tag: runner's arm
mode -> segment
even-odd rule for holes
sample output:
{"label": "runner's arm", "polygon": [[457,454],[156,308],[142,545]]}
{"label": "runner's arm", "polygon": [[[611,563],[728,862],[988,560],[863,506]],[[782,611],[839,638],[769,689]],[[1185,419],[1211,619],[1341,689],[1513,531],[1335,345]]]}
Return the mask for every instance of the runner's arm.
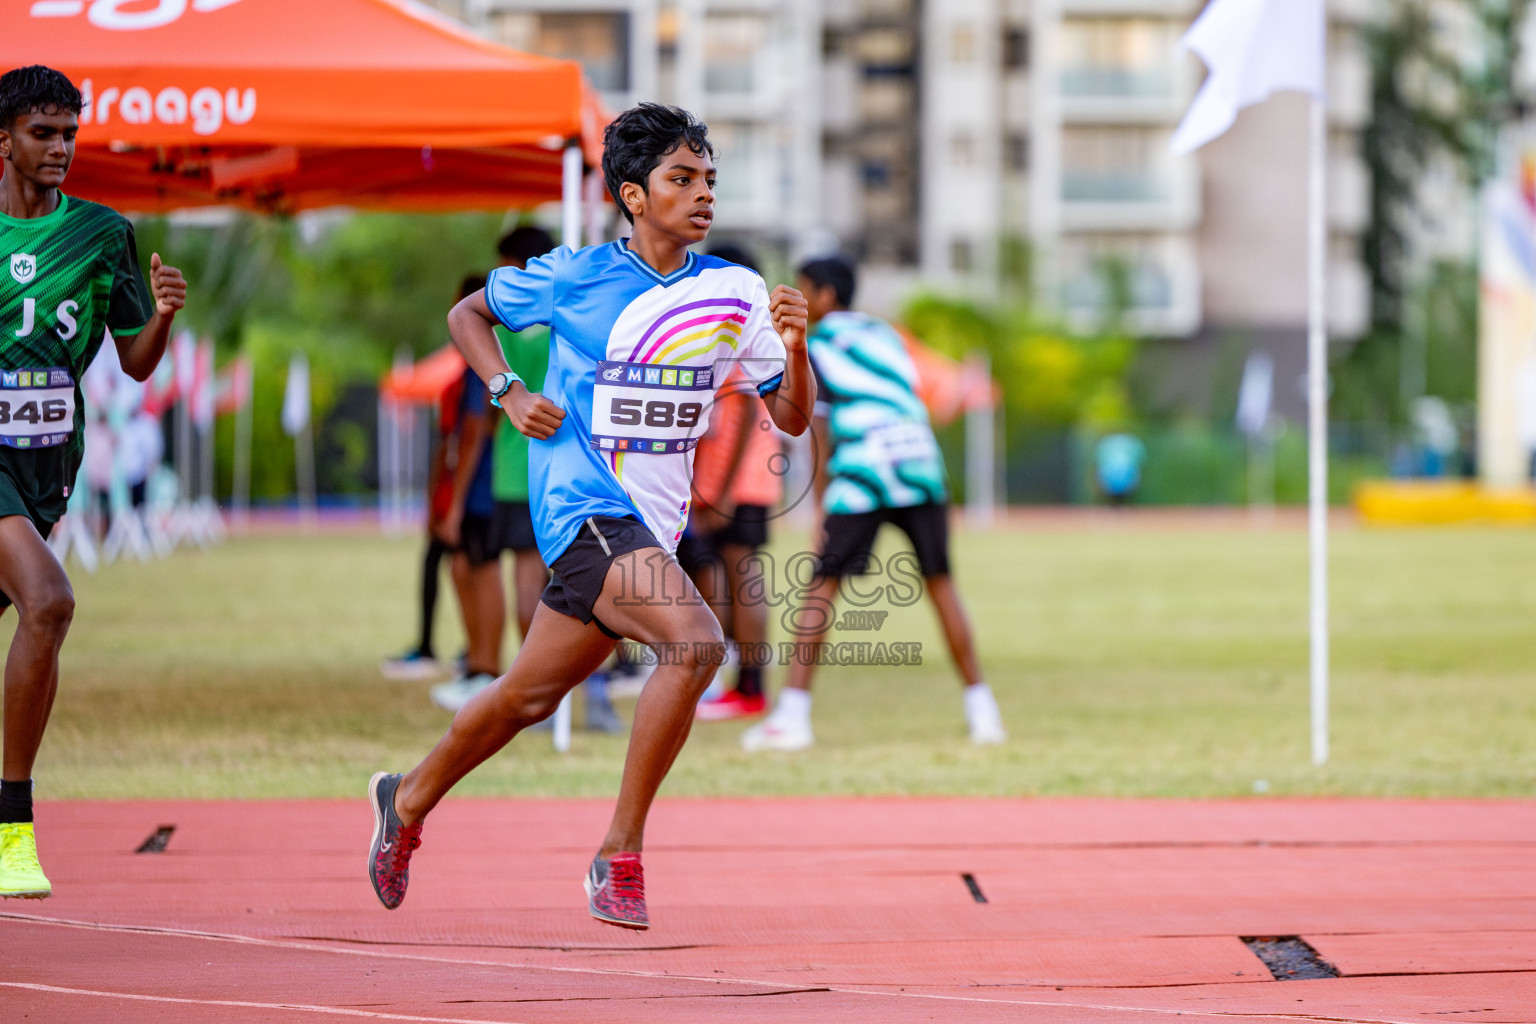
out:
{"label": "runner's arm", "polygon": [[456,548],[462,540],[462,524],[466,506],[468,492],[475,476],[488,434],[485,418],[479,415],[462,416],[459,434],[458,453],[453,475],[453,487],[450,508],[438,532],[439,539]]}
{"label": "runner's arm", "polygon": [[814,463],[812,485],[814,497],[819,508],[829,481],[828,467],[831,448],[831,439],[829,419],[825,416],[818,415],[813,420],[812,428],[813,432],[812,442]]}
{"label": "runner's arm", "polygon": [[776,426],[792,436],[799,436],[807,429],[816,397],[816,387],[807,352],[806,335],[808,319],[806,301],[800,291],[781,285],[774,289],[769,304],[773,325],[784,344],[787,356],[783,380],[779,388],[763,396],[768,411]]}
{"label": "runner's arm", "polygon": [[[493,328],[500,320],[489,310],[483,289],[465,298],[450,311],[448,318],[450,336],[476,374],[486,382],[495,374],[511,372]],[[542,395],[530,392],[518,381],[499,401],[514,426],[527,436],[542,440],[550,438],[560,426],[566,413]]]}
{"label": "runner's arm", "polygon": [[435,535],[438,528],[438,523],[435,517],[433,496],[437,491],[438,483],[447,469],[448,437],[439,436],[436,441],[430,458],[426,490],[429,521],[428,525],[429,531]]}
{"label": "runner's arm", "polygon": [[165,352],[176,311],[184,307],[186,295],[186,281],[178,269],[161,263],[157,252],[151,256],[150,284],[156,310],[148,322],[137,334],[114,337],[122,367],[135,380],[143,382],[155,371]]}

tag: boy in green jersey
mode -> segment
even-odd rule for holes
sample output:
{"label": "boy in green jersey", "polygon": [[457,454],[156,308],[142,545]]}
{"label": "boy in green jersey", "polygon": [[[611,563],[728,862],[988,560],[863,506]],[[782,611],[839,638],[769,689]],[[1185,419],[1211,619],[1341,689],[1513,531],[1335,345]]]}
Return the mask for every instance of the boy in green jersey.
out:
{"label": "boy in green jersey", "polygon": [[0,259],[6,262],[0,273],[0,612],[14,602],[20,615],[5,665],[3,769],[0,773],[0,897],[44,898],[52,889],[38,862],[33,826],[31,772],[58,686],[58,655],[74,611],[73,594],[65,572],[45,542],[65,508],[83,455],[84,406],[79,382],[110,327],[123,368],[138,381],[148,379],[164,353],[175,312],[184,306],[186,287],[181,273],[152,256],[149,288],[141,275],[131,223],[107,207],[63,195],[60,189],[73,158],[83,96],[62,73],[32,65],[0,75]]}

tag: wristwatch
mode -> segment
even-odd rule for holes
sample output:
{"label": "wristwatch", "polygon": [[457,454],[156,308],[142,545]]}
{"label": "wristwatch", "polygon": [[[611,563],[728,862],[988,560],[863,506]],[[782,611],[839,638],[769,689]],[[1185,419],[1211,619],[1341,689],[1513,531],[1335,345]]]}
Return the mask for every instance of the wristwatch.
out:
{"label": "wristwatch", "polygon": [[502,407],[499,399],[508,393],[514,383],[521,383],[521,377],[510,371],[495,374],[489,380],[487,384],[490,395],[490,401],[492,405],[498,408]]}

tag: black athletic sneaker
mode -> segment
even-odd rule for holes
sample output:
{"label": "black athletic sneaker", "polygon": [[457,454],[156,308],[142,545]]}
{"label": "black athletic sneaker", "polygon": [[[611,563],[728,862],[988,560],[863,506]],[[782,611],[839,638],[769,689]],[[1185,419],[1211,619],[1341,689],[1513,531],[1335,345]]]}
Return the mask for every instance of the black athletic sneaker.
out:
{"label": "black athletic sneaker", "polygon": [[600,855],[594,857],[584,882],[589,899],[589,913],[601,922],[636,930],[643,930],[649,927],[640,854],[632,852],[622,852],[605,861]]}
{"label": "black athletic sneaker", "polygon": [[374,829],[369,857],[368,870],[376,894],[386,909],[396,909],[403,901],[408,883],[408,866],[411,855],[420,845],[421,821],[409,826],[403,825],[394,809],[394,797],[402,775],[379,772],[370,781],[369,794],[374,816]]}

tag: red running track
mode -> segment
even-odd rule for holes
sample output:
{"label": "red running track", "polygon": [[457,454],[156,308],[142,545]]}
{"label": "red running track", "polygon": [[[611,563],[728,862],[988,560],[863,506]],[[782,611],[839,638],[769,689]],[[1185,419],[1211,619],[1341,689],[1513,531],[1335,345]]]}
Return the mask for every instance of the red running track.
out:
{"label": "red running track", "polygon": [[[39,843],[56,892],[50,901],[0,903],[0,1005],[6,1021],[210,1021],[315,1024],[339,1020],[503,1022],[1014,1022],[1117,1024],[1207,1015],[1233,1021],[1536,1022],[1536,802],[1297,800],[1173,801],[848,799],[662,801],[654,811],[645,863],[653,929],[636,935],[588,919],[580,879],[610,812],[607,801],[448,800],[429,820],[404,907],[391,913],[378,906],[363,872],[371,819],[366,802],[66,803],[39,807]],[[1342,973],[1340,978],[1277,982],[1239,937],[1301,935]],[[162,823],[177,826],[165,854],[131,852]],[[961,876],[969,872],[989,902],[976,903]]]}

